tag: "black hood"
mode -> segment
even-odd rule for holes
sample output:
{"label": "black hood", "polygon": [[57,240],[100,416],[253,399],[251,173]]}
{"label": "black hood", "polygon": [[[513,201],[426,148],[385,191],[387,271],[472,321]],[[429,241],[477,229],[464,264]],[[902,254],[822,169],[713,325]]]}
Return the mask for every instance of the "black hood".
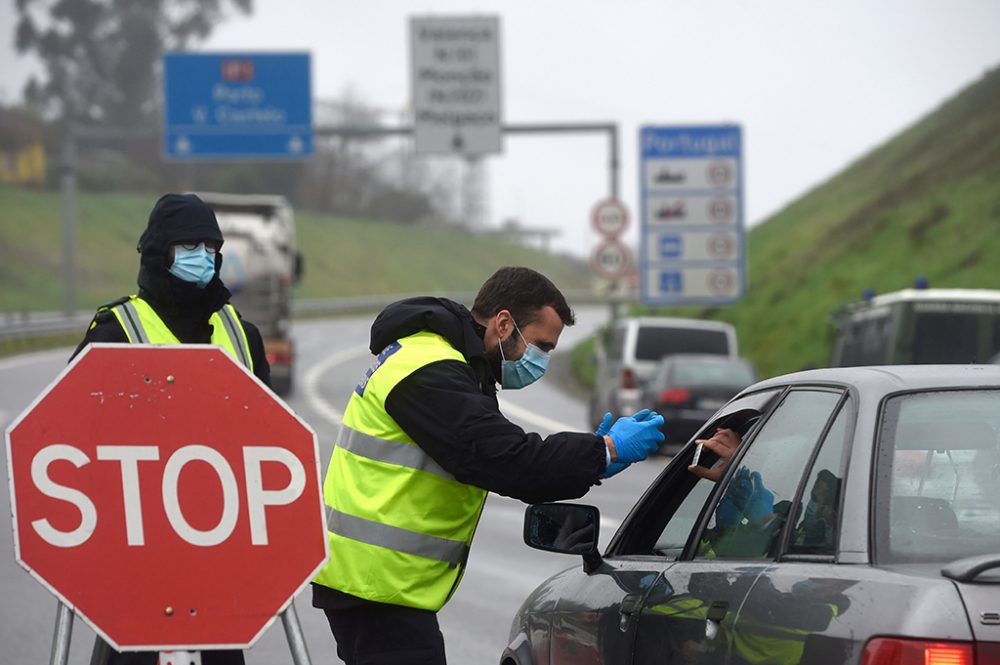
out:
{"label": "black hood", "polygon": [[212,240],[222,245],[223,237],[213,210],[194,194],[166,194],[157,201],[150,214],[146,228],[139,240],[137,248],[141,255],[137,281],[140,288],[139,294],[150,303],[168,326],[182,342],[204,342],[211,334],[207,319],[229,301],[230,293],[218,277],[222,262],[222,252],[217,253],[215,275],[205,289],[179,279],[169,272],[167,257],[170,246],[179,242]]}
{"label": "black hood", "polygon": [[486,329],[476,322],[467,308],[459,303],[447,299],[427,296],[405,299],[389,305],[378,315],[371,328],[370,350],[375,355],[396,340],[426,329],[441,335],[451,343],[479,373],[486,370],[492,379],[492,373],[486,360],[483,338]]}
{"label": "black hood", "polygon": [[170,246],[179,242],[211,240],[222,245],[223,239],[214,211],[197,196],[193,194],[171,194],[163,195],[156,203],[149,216],[147,227],[140,238],[137,249],[144,256],[157,254],[165,257]]}

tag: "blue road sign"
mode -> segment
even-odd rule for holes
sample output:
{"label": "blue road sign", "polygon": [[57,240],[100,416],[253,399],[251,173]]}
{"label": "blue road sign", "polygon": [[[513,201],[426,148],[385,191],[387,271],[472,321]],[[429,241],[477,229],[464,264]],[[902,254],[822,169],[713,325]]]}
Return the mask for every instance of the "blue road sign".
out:
{"label": "blue road sign", "polygon": [[211,53],[207,54],[169,53],[164,55],[164,153],[169,159],[224,159],[301,158],[313,153],[310,58],[309,53]]}
{"label": "blue road sign", "polygon": [[640,131],[640,298],[648,304],[719,304],[736,301],[744,292],[746,284],[745,238],[742,207],[742,130],[736,125],[645,127]]}

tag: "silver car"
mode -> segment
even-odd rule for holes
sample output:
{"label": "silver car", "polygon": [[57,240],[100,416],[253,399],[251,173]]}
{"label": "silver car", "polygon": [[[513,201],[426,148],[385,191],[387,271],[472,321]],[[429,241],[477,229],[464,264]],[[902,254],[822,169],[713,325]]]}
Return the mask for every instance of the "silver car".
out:
{"label": "silver car", "polygon": [[[717,483],[689,472],[697,448],[693,439],[643,494],[602,555],[597,552],[599,518],[596,508],[573,504],[539,504],[526,510],[524,541],[540,549],[583,555],[580,563],[544,582],[527,598],[513,622],[502,665],[610,663],[647,663],[791,665],[986,665],[1000,663],[1000,366],[923,365],[812,370],[766,380],[747,388],[711,418],[700,437],[723,427],[735,430],[742,440]],[[709,468],[722,463],[705,448],[698,463]]]}

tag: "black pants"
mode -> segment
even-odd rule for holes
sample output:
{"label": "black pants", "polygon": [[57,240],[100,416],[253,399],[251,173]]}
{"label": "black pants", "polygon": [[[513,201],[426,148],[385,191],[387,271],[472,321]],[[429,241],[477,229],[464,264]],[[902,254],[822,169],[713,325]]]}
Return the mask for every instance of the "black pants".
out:
{"label": "black pants", "polygon": [[444,643],[435,612],[379,603],[367,603],[348,609],[324,610],[336,641],[338,656],[348,665],[446,665]]}

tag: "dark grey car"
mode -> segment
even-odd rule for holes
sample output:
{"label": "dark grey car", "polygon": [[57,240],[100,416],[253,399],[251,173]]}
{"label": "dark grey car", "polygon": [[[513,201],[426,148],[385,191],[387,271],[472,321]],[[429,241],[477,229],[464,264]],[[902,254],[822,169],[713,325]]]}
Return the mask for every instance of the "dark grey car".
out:
{"label": "dark grey car", "polygon": [[[713,416],[703,433],[725,425],[741,433],[741,445],[717,484],[688,472],[696,448],[691,441],[641,497],[602,555],[596,552],[598,521],[596,508],[571,504],[544,504],[528,507],[524,540],[537,548],[583,555],[583,563],[549,578],[528,597],[513,622],[503,665],[613,663],[698,663],[920,665],[988,665],[1000,662],[1000,366],[895,366],[814,370],[766,380],[749,387]],[[706,450],[699,463],[710,466],[717,460]]]}

